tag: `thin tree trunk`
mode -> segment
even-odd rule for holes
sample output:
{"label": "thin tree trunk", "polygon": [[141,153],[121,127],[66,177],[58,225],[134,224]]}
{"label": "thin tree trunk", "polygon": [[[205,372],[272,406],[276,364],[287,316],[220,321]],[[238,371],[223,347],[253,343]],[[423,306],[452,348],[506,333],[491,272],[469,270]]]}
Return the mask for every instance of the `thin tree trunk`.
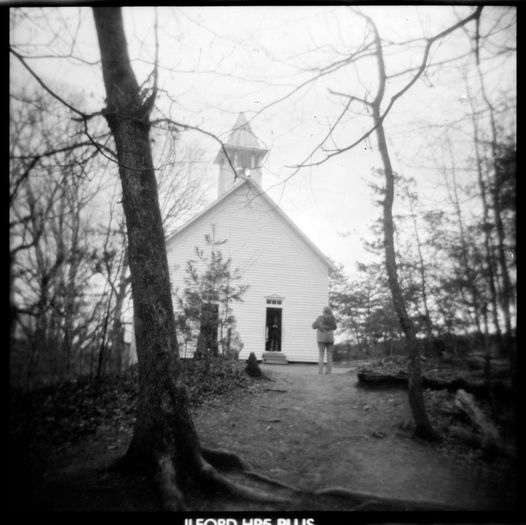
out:
{"label": "thin tree trunk", "polygon": [[[460,291],[464,302],[467,307],[469,316],[471,317],[469,306],[473,307],[473,318],[478,334],[482,334],[480,315],[481,306],[480,303],[480,295],[475,282],[476,275],[470,263],[468,255],[468,247],[466,239],[464,224],[458,191],[456,173],[456,168],[454,162],[453,156],[451,155],[452,169],[452,192],[448,182],[447,173],[445,173],[445,181],[450,199],[454,207],[459,229],[460,253],[461,270],[464,273],[470,295],[471,302],[465,299],[465,292],[462,286]],[[451,154],[451,149],[448,138],[449,150]]]}
{"label": "thin tree trunk", "polygon": [[377,140],[383,163],[385,178],[385,197],[383,211],[384,241],[386,270],[395,310],[405,337],[408,350],[408,391],[409,403],[415,424],[415,432],[418,436],[428,439],[437,439],[438,435],[432,427],[426,414],[422,388],[422,378],[420,354],[413,324],[407,313],[398,279],[394,243],[394,226],[392,214],[392,209],[394,197],[394,176],[378,106],[373,106],[373,118],[375,119]]}
{"label": "thin tree trunk", "polygon": [[113,296],[113,289],[114,288],[110,287],[109,296],[107,302],[106,311],[103,322],[102,327],[101,341],[99,347],[97,362],[96,379],[99,380],[104,374],[105,376],[108,366],[108,353],[107,336],[110,313],[111,308],[111,304]]}
{"label": "thin tree trunk", "polygon": [[472,123],[474,136],[475,158],[477,170],[478,183],[483,211],[483,221],[484,241],[485,257],[487,269],[487,276],[490,292],[492,308],[492,317],[499,346],[501,342],[501,330],[498,315],[497,299],[496,276],[490,232],[489,217],[489,208],[487,200],[487,187],[483,177],[482,166],[482,159],[480,153],[478,127],[475,115],[475,110],[471,96],[470,99]]}
{"label": "thin tree trunk", "polygon": [[486,94],[484,78],[479,65],[478,70],[482,94],[485,102],[489,111],[490,123],[492,138],[491,144],[494,179],[493,184],[493,191],[491,191],[493,212],[497,236],[498,264],[499,264],[502,281],[502,285],[501,304],[504,315],[505,329],[505,334],[504,347],[509,356],[513,386],[516,387],[516,346],[512,337],[511,305],[514,301],[511,283],[506,260],[505,249],[505,235],[501,212],[500,196],[501,184],[498,167],[498,158],[497,147],[498,135],[494,112],[494,108]]}
{"label": "thin tree trunk", "polygon": [[[64,331],[62,339],[63,349],[62,355],[64,355],[66,368],[65,373],[67,377],[71,375],[73,348],[73,329],[74,319],[77,313],[75,311],[76,284],[80,261],[81,257],[79,253],[79,237],[80,215],[80,208],[77,204],[76,200],[76,195],[71,195],[71,214],[71,244],[69,247],[69,265],[64,293]],[[74,187],[71,192],[77,191]]]}
{"label": "thin tree trunk", "polygon": [[500,195],[500,187],[501,183],[499,174],[497,158],[498,160],[497,146],[498,136],[495,119],[493,106],[486,95],[484,82],[482,74],[479,67],[480,80],[483,97],[489,110],[492,138],[491,144],[492,148],[492,157],[494,178],[493,191],[491,192],[493,209],[498,242],[497,244],[499,265],[503,283],[502,304],[505,320],[506,334],[509,338],[512,332],[511,315],[512,289],[505,254],[505,239],[504,228],[501,214]]}
{"label": "thin tree trunk", "polygon": [[381,115],[381,104],[384,96],[387,77],[381,41],[375,25],[372,20],[368,19],[374,32],[376,57],[378,69],[379,83],[377,94],[370,106],[374,123],[378,145],[383,164],[385,181],[385,195],[383,209],[383,219],[385,262],[389,285],[395,310],[404,334],[408,350],[408,393],[409,403],[415,425],[415,433],[422,438],[432,440],[438,439],[438,435],[432,427],[426,414],[422,388],[422,379],[420,355],[413,323],[408,315],[399,282],[397,272],[394,236],[394,225],[392,211],[394,196],[394,174],[391,163]]}
{"label": "thin tree trunk", "polygon": [[427,295],[426,275],[424,261],[422,253],[422,246],[419,234],[417,222],[412,200],[409,195],[410,211],[414,229],[417,246],[417,250],[419,261],[419,270],[421,285],[422,300],[426,319],[425,323],[427,336],[430,343],[432,338],[432,325]]}
{"label": "thin tree trunk", "polygon": [[128,260],[127,247],[125,246],[119,283],[117,291],[116,302],[113,315],[111,342],[111,367],[113,372],[121,373],[123,364],[123,351],[124,353],[122,334],[123,328],[121,319],[124,302],[126,296],[128,284],[127,270],[128,266]]}

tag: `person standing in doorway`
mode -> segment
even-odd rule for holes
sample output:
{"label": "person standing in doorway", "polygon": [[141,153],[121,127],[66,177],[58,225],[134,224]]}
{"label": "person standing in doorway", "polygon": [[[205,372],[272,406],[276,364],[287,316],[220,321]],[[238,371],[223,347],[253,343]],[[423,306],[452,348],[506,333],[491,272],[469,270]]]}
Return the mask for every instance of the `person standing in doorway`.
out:
{"label": "person standing in doorway", "polygon": [[330,375],[332,368],[332,354],[334,343],[334,331],[337,327],[335,319],[331,310],[328,306],[323,308],[323,314],[317,318],[312,325],[313,329],[317,329],[317,340],[319,351],[318,373],[323,375],[324,367],[324,358],[326,352],[326,368],[325,373]]}
{"label": "person standing in doorway", "polygon": [[270,341],[269,350],[272,351],[280,351],[280,332],[277,320],[277,318],[275,318],[272,327],[271,326],[269,337]]}

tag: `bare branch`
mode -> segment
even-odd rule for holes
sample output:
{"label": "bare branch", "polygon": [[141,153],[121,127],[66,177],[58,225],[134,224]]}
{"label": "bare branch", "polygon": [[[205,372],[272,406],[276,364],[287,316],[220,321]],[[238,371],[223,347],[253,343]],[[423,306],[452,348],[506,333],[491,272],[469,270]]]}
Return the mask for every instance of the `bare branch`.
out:
{"label": "bare branch", "polygon": [[355,100],[367,106],[372,106],[372,103],[364,99],[351,95],[348,94],[335,91],[329,88],[328,90],[330,94],[331,94],[347,98],[351,101]]}
{"label": "bare branch", "polygon": [[20,57],[21,57],[25,60],[44,59],[71,59],[82,63],[91,66],[99,66],[101,61],[90,61],[74,55],[70,53],[68,54],[49,54],[27,55],[23,55],[19,53]]}
{"label": "bare branch", "polygon": [[426,69],[427,61],[431,47],[434,42],[443,38],[457,29],[462,27],[472,20],[479,20],[483,7],[484,6],[478,6],[472,14],[460,21],[439,33],[433,37],[428,39],[424,52],[421,64],[417,72],[411,80],[400,90],[392,97],[390,102],[382,115],[383,120],[392,107],[396,100],[411,88],[425,70]]}
{"label": "bare branch", "polygon": [[322,147],[325,142],[332,134],[334,130],[337,126],[343,117],[347,112],[353,100],[350,97],[346,105],[334,123],[330,127],[328,132],[322,140],[312,151],[303,162],[296,166],[295,165],[295,170],[291,175],[286,178],[284,182],[286,182],[296,174],[302,166],[305,166],[305,162],[307,162],[314,154],[317,151]]}
{"label": "bare branch", "polygon": [[[325,158],[318,162],[304,165],[305,167],[323,164],[331,158],[344,152],[352,149],[368,138],[383,122],[389,113],[396,101],[412,87],[425,70],[431,47],[435,42],[451,33],[471,21],[479,18],[483,7],[479,5],[473,13],[451,26],[427,40],[423,55],[422,60],[415,74],[405,86],[392,96],[389,103],[384,111],[380,113],[378,118],[373,126],[350,145],[328,154]],[[374,34],[374,39],[380,77],[378,90],[375,98],[373,102],[366,104],[379,107],[384,97],[386,79],[384,59],[383,57],[381,41],[374,23],[367,15],[353,9],[354,12],[366,20],[372,29]]]}
{"label": "bare branch", "polygon": [[79,115],[84,119],[88,117],[87,115],[70,104],[58,95],[52,90],[46,84],[26,62],[23,56],[21,55],[10,46],[10,51],[22,64],[27,70],[47,92],[57,100],[73,112]]}
{"label": "bare branch", "polygon": [[[428,63],[426,67],[428,71],[431,68],[439,67],[447,64],[451,64],[456,61],[461,60],[471,55],[471,51],[467,52],[452,58],[445,60],[429,63]],[[410,68],[408,68],[386,76],[387,79],[391,79],[403,76],[416,71],[420,70],[420,65]]]}
{"label": "bare branch", "polygon": [[334,72],[349,64],[356,63],[356,61],[369,56],[374,56],[374,53],[369,53],[368,51],[371,44],[369,44],[364,47],[357,50],[349,56],[343,59],[330,64],[319,70],[318,74],[306,80],[286,94],[270,103],[264,106],[255,114],[253,118],[269,108],[278,104],[291,97],[296,93],[305,87],[315,82],[321,78]]}
{"label": "bare branch", "polygon": [[169,118],[165,117],[166,118],[157,119],[151,122],[152,126],[160,124],[168,124],[169,127],[173,127],[173,131],[179,131],[178,128],[182,128],[186,130],[192,130],[197,131],[211,138],[220,144],[222,151],[226,158],[230,167],[234,173],[235,179],[242,176],[236,170],[229,156],[224,143],[221,139],[214,134],[197,126],[194,126],[177,122]]}

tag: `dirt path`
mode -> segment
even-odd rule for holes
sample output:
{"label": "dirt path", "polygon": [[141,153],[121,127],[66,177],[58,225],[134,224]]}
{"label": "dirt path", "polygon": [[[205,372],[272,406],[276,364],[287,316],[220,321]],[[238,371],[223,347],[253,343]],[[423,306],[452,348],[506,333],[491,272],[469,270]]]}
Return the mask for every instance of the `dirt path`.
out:
{"label": "dirt path", "polygon": [[387,497],[439,503],[467,510],[506,510],[514,507],[514,491],[508,480],[504,482],[497,466],[488,467],[478,462],[466,461],[426,443],[416,441],[398,427],[400,422],[410,418],[405,392],[391,390],[376,392],[357,388],[355,370],[338,368],[330,376],[319,376],[314,365],[265,365],[261,368],[273,381],[265,383],[262,391],[234,399],[226,407],[215,401],[199,408],[195,415],[196,425],[205,444],[227,448],[236,452],[249,461],[255,470],[291,485],[307,490],[313,490],[337,486]]}
{"label": "dirt path", "polygon": [[[252,465],[253,470],[286,484],[310,492],[330,487],[341,487],[352,491],[414,502],[427,502],[461,510],[515,510],[515,481],[507,477],[505,469],[456,455],[444,448],[411,439],[409,433],[400,428],[400,421],[410,420],[406,392],[394,390],[373,391],[357,388],[356,370],[336,368],[331,376],[319,376],[315,365],[265,366],[261,367],[272,380],[259,382],[256,388],[235,390],[193,410],[194,421],[203,444],[227,449],[237,453]],[[44,485],[34,508],[58,511],[160,511],[160,503],[153,487],[147,478],[121,475],[108,471],[107,467],[124,454],[131,436],[131,428],[114,422],[76,444],[57,451],[49,459],[51,468],[44,478]],[[293,501],[293,507],[276,504],[264,505],[218,497],[207,498],[197,494],[187,494],[190,508],[203,511],[318,510],[351,510],[353,506],[335,498],[309,498],[307,493]],[[26,502],[15,502],[15,506],[25,506]]]}

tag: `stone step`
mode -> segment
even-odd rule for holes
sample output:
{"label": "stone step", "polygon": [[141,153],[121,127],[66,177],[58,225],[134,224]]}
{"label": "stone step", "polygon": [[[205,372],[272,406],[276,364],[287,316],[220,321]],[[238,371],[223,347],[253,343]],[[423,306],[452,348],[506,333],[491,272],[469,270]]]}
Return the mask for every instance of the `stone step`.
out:
{"label": "stone step", "polygon": [[287,361],[286,355],[280,352],[263,352],[262,359],[264,364],[280,364],[284,365],[288,364],[288,359]]}

